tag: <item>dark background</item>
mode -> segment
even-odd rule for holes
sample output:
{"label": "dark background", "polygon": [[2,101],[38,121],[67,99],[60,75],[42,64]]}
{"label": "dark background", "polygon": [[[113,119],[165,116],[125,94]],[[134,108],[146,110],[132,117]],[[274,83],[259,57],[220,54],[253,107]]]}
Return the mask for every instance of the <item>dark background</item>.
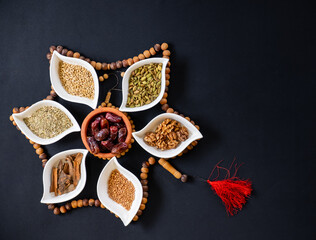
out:
{"label": "dark background", "polygon": [[[312,194],[315,189],[315,88],[315,7],[308,2],[252,1],[85,1],[0,1],[0,56],[1,122],[0,213],[0,239],[217,239],[315,239],[315,199]],[[172,53],[171,62],[171,81],[168,102],[178,111],[191,117],[200,127],[204,137],[192,152],[171,161],[179,170],[192,176],[207,177],[216,163],[222,159],[225,167],[236,157],[238,162],[245,162],[237,175],[253,180],[254,193],[242,211],[234,217],[228,217],[219,198],[213,194],[208,185],[194,178],[186,184],[177,180],[158,165],[152,169],[149,178],[149,201],[139,221],[124,227],[121,221],[107,211],[95,208],[76,209],[64,215],[56,216],[40,203],[42,192],[42,170],[41,163],[30,144],[10,123],[9,118],[13,107],[30,105],[44,98],[49,93],[50,83],[46,54],[50,45],[63,45],[95,60],[109,62],[135,56],[157,43],[168,42]],[[90,155],[87,161],[88,181],[79,198],[96,197],[96,184],[98,176],[106,162],[94,158]],[[150,156],[135,143],[130,152],[118,161],[139,177],[141,163]],[[84,147],[78,133],[73,133],[58,142],[47,147],[50,156],[67,149]],[[158,106],[144,112],[131,114],[138,130],[162,111]],[[58,99],[77,118],[79,125],[91,110],[88,106],[72,103]],[[106,92],[116,80],[111,78],[100,85],[101,90],[100,101],[104,99]],[[115,92],[111,102],[120,105],[121,92]]]}

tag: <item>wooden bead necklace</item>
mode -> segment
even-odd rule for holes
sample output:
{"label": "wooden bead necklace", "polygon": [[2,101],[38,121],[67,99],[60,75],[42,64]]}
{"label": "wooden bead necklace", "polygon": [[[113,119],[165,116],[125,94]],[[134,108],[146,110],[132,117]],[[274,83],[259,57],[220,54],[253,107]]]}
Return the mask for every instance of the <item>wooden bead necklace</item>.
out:
{"label": "wooden bead necklace", "polygon": [[[128,67],[139,61],[153,56],[162,51],[162,57],[165,58],[170,59],[171,52],[167,49],[169,47],[167,43],[156,44],[148,50],[146,50],[138,55],[131,58],[115,61],[117,62],[105,63],[97,62],[83,56],[78,52],[71,51],[61,46],[52,46],[49,48],[50,52],[46,56],[50,63],[51,56],[54,50],[65,56],[79,58],[88,62],[98,71],[104,70],[102,71],[116,70]],[[81,199],[68,202],[63,205],[59,206],[52,204],[48,204],[48,209],[53,211],[55,215],[63,214],[72,209],[90,206],[101,207],[102,209],[106,209],[104,205],[97,199]],[[133,221],[137,221],[142,214],[148,201],[148,181],[149,167],[156,163],[155,157],[150,157],[147,161],[143,162],[140,176],[143,189],[143,197],[139,209],[133,219]],[[162,110],[168,113],[174,113],[183,117],[189,121],[199,130],[199,126],[195,124],[195,122],[189,118],[169,107],[167,99],[170,82],[170,68],[171,64],[169,60],[166,70],[166,88],[163,97],[160,102],[162,106]],[[159,159],[158,163],[175,177],[183,182],[187,181],[188,177],[186,174],[182,174],[177,170],[165,159]],[[26,137],[32,145],[42,162],[42,166],[44,167],[48,158],[44,148],[40,145],[30,140]],[[119,108],[110,103],[111,93],[111,89],[107,94],[104,102],[102,102],[98,108],[105,107]],[[179,157],[191,150],[197,145],[198,141],[196,140],[191,143],[184,151],[177,155]],[[45,99],[48,100],[53,100],[57,95],[52,87],[50,93]],[[99,75],[99,81],[102,82],[107,79],[108,79],[110,74],[105,73]],[[30,107],[21,107],[19,108],[15,107],[12,112],[16,113],[23,112]],[[127,150],[116,156],[118,158],[126,154],[132,146],[131,144],[134,143],[134,139],[132,138]],[[135,125],[128,114],[124,113],[131,123],[133,133],[135,130]],[[11,114],[10,119],[13,125],[20,131],[16,124]],[[124,72],[121,72],[121,77],[124,77]]]}

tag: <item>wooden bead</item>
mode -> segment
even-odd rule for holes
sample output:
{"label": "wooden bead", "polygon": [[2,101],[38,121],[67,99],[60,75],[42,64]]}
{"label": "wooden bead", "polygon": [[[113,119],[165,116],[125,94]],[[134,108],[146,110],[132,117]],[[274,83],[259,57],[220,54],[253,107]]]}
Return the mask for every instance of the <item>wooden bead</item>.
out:
{"label": "wooden bead", "polygon": [[187,182],[188,178],[189,177],[185,174],[184,173],[181,177],[181,181],[183,182]]}
{"label": "wooden bead", "polygon": [[117,63],[113,62],[110,64],[111,70],[116,70],[117,66],[116,68],[116,64]]}
{"label": "wooden bead", "polygon": [[121,72],[121,77],[124,77],[125,72]]}
{"label": "wooden bead", "polygon": [[196,140],[191,143],[194,147],[195,146],[198,144],[198,140],[197,142]]}
{"label": "wooden bead", "polygon": [[25,108],[24,107],[20,107],[19,110],[19,112],[21,112],[25,111]]}
{"label": "wooden bead", "polygon": [[163,53],[164,56],[170,56],[170,51],[168,50],[164,50]]}
{"label": "wooden bead", "polygon": [[170,75],[169,74],[165,74],[166,80],[169,80],[170,79]]}
{"label": "wooden bead", "polygon": [[15,113],[19,113],[19,109],[16,107],[14,108],[13,108],[12,112]]}
{"label": "wooden bead", "polygon": [[36,149],[40,148],[40,145],[36,143],[34,143],[33,146],[34,149]]}
{"label": "wooden bead", "polygon": [[85,60],[85,57],[84,56],[80,56],[81,61],[82,60]]}
{"label": "wooden bead", "polygon": [[149,189],[148,186],[143,186],[143,190],[144,192],[148,192]]}
{"label": "wooden bead", "polygon": [[158,52],[162,49],[161,48],[160,44],[155,44],[154,46],[154,50],[157,52]]}
{"label": "wooden bead", "polygon": [[130,58],[127,60],[129,66],[131,66],[133,64],[133,60],[134,59]]}
{"label": "wooden bead", "polygon": [[104,79],[108,79],[109,75],[108,77],[108,74],[104,74],[103,77]]}
{"label": "wooden bead", "polygon": [[110,70],[111,68],[111,64],[109,62],[107,65],[107,69]]}
{"label": "wooden bead", "polygon": [[170,60],[169,62],[168,60],[167,67],[169,67],[170,69],[171,64]]}
{"label": "wooden bead", "polygon": [[65,204],[65,207],[67,211],[71,210],[71,208],[72,208],[70,203],[69,202]]}
{"label": "wooden bead", "polygon": [[54,208],[54,213],[55,215],[59,215],[60,213],[60,209],[57,207]]}
{"label": "wooden bead", "polygon": [[65,48],[63,49],[61,54],[64,56],[66,56],[68,52],[68,49]]}
{"label": "wooden bead", "polygon": [[199,130],[200,130],[200,127],[197,125],[194,126]]}
{"label": "wooden bead", "polygon": [[101,82],[105,81],[104,80],[103,76],[99,76],[99,81]]}
{"label": "wooden bead", "polygon": [[148,192],[143,192],[143,196],[144,198],[148,198],[148,194],[149,196]]}
{"label": "wooden bead", "polygon": [[106,107],[106,103],[102,102],[101,105],[102,107]]}
{"label": "wooden bead", "polygon": [[117,69],[122,68],[123,64],[122,65],[122,61],[118,60],[116,63],[116,65]]}
{"label": "wooden bead", "polygon": [[168,44],[167,43],[163,43],[161,46],[161,50],[163,50],[163,51],[168,49]]}
{"label": "wooden bead", "polygon": [[44,168],[47,162],[42,162],[42,167]]}
{"label": "wooden bead", "polygon": [[52,55],[51,53],[47,53],[46,56],[47,59],[50,60]]}
{"label": "wooden bead", "polygon": [[96,62],[95,61],[91,61],[91,63],[89,64],[93,65],[91,66],[95,68],[96,66]]}
{"label": "wooden bead", "polygon": [[146,58],[145,57],[143,54],[139,54],[138,57],[141,61],[142,60]]}
{"label": "wooden bead", "polygon": [[139,60],[138,56],[134,56],[133,59],[134,62],[138,62],[140,59]]}
{"label": "wooden bead", "polygon": [[41,154],[44,152],[44,149],[40,147],[36,149],[36,154],[40,155]]}
{"label": "wooden bead", "polygon": [[193,148],[193,146],[191,144],[188,146],[187,147],[188,150],[192,150]]}
{"label": "wooden bead", "polygon": [[142,210],[144,210],[146,208],[145,204],[141,204],[139,209]]}
{"label": "wooden bead", "polygon": [[166,91],[163,96],[163,98],[167,98],[168,97],[168,93]]}
{"label": "wooden bead", "polygon": [[98,70],[101,70],[102,66],[103,65],[99,62],[97,62],[95,67],[97,71]]}
{"label": "wooden bead", "polygon": [[142,202],[140,203],[145,204],[149,201],[148,200],[147,198],[142,198]]}
{"label": "wooden bead", "polygon": [[167,99],[166,98],[162,98],[160,101],[160,104],[163,105],[167,103]]}
{"label": "wooden bead", "polygon": [[14,121],[11,123],[15,126],[17,126],[16,122]]}
{"label": "wooden bead", "polygon": [[138,219],[139,219],[137,215],[136,214],[133,218],[133,221],[138,221]]}
{"label": "wooden bead", "polygon": [[101,69],[105,71],[106,69],[107,71],[107,63],[102,63],[101,65]]}
{"label": "wooden bead", "polygon": [[46,98],[46,100],[53,100],[53,97],[50,95],[49,94]]}
{"label": "wooden bead", "polygon": [[168,108],[166,112],[169,113],[174,113],[174,112],[173,108]]}
{"label": "wooden bead", "polygon": [[65,206],[61,206],[60,208],[60,212],[64,214],[65,213],[68,211],[66,210]]}
{"label": "wooden bead", "polygon": [[166,68],[166,69],[165,73],[168,74],[170,73],[170,68]]}
{"label": "wooden bead", "polygon": [[107,208],[101,203],[100,207],[103,209]]}
{"label": "wooden bead", "polygon": [[94,206],[95,202],[95,200],[93,199],[89,199],[89,206]]}
{"label": "wooden bead", "polygon": [[167,111],[167,110],[169,107],[169,105],[167,104],[163,104],[161,108],[162,108],[163,111]]}
{"label": "wooden bead", "polygon": [[149,58],[151,55],[149,51],[147,50],[146,49],[143,53],[146,58]]}
{"label": "wooden bead", "polygon": [[145,173],[141,173],[140,175],[141,179],[147,179],[148,175]]}
{"label": "wooden bead", "polygon": [[165,56],[164,54],[163,58],[167,59],[171,59],[170,58],[169,56]]}
{"label": "wooden bead", "polygon": [[100,207],[101,203],[97,198],[95,201],[95,207]]}
{"label": "wooden bead", "polygon": [[59,45],[58,47],[57,45],[56,51],[61,54],[63,47]]}
{"label": "wooden bead", "polygon": [[168,87],[170,85],[170,81],[168,80],[166,80],[166,87]]}
{"label": "wooden bead", "polygon": [[127,59],[126,61],[125,59],[122,61],[123,67],[127,67],[128,65]]}
{"label": "wooden bead", "polygon": [[83,207],[83,199],[82,201],[81,199],[77,201],[77,205],[79,208]]}
{"label": "wooden bead", "polygon": [[49,204],[48,207],[49,210],[54,210],[55,207],[54,204]]}
{"label": "wooden bead", "polygon": [[154,157],[150,157],[148,160],[148,161],[150,165],[154,165],[156,161]]}
{"label": "wooden bead", "polygon": [[53,89],[52,91],[51,89],[50,94],[52,97],[56,97],[57,95],[57,94]]}
{"label": "wooden bead", "polygon": [[186,120],[190,121],[190,118],[189,117],[185,117]]}
{"label": "wooden bead", "polygon": [[91,62],[90,58],[85,58],[84,60],[89,63],[91,63]]}
{"label": "wooden bead", "polygon": [[80,53],[79,52],[75,52],[73,55],[74,58],[79,58],[80,57]]}
{"label": "wooden bead", "polygon": [[142,214],[142,210],[139,209],[136,214],[137,216],[141,216]]}
{"label": "wooden bead", "polygon": [[75,200],[74,199],[71,203],[72,208],[74,209],[78,207],[78,202]]}
{"label": "wooden bead", "polygon": [[149,49],[150,54],[154,56],[156,53],[155,49],[153,47]]}
{"label": "wooden bead", "polygon": [[89,200],[87,199],[83,199],[82,202],[84,207],[90,206],[89,205]]}
{"label": "wooden bead", "polygon": [[40,160],[41,159],[43,159],[47,158],[47,157],[46,153],[43,153],[39,155]]}
{"label": "wooden bead", "polygon": [[141,172],[144,173],[148,173],[149,171],[150,170],[146,167],[147,168],[141,168]]}
{"label": "wooden bead", "polygon": [[142,182],[141,183],[143,186],[148,184],[148,180],[144,179],[140,181]]}
{"label": "wooden bead", "polygon": [[144,168],[148,168],[150,166],[149,162],[145,161],[142,163],[142,167]]}
{"label": "wooden bead", "polygon": [[56,50],[56,46],[52,46],[54,45],[50,46],[49,51],[50,49],[50,53],[53,53],[54,50]]}
{"label": "wooden bead", "polygon": [[68,58],[69,57],[73,57],[74,53],[73,51],[69,50],[67,53]]}
{"label": "wooden bead", "polygon": [[179,112],[175,111],[174,110],[174,114],[180,115],[179,114]]}

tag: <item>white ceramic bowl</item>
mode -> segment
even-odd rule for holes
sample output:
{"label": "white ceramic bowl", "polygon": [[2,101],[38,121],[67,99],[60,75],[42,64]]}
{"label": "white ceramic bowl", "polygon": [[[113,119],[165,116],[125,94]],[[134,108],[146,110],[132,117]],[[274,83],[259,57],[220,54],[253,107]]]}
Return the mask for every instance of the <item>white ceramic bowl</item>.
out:
{"label": "white ceramic bowl", "polygon": [[[78,58],[68,57],[64,56],[60,54],[56,51],[54,51],[51,59],[50,70],[50,77],[51,83],[56,93],[62,98],[69,101],[79,103],[85,104],[89,106],[94,109],[96,108],[98,102],[99,92],[99,86],[98,77],[94,68],[87,62]],[[59,64],[60,60],[70,64],[82,66],[83,67],[90,71],[92,75],[94,83],[94,98],[93,100],[83,97],[75,96],[68,93],[64,88],[61,83],[58,70],[59,70]]]}
{"label": "white ceramic bowl", "polygon": [[[192,124],[184,118],[176,114],[170,113],[164,113],[159,115],[150,121],[142,130],[132,133],[133,137],[144,150],[153,155],[160,158],[171,158],[178,155],[180,153],[192,142],[203,137],[199,130]],[[182,142],[174,149],[165,150],[163,151],[155,147],[149,146],[143,139],[147,132],[154,132],[160,123],[162,123],[166,118],[170,118],[179,122],[188,129],[189,135],[188,139]]]}
{"label": "white ceramic bowl", "polygon": [[[20,129],[24,135],[34,142],[35,142],[41,145],[46,145],[51,144],[58,141],[59,140],[70,133],[74,132],[78,132],[80,131],[80,127],[77,122],[76,120],[68,110],[63,106],[55,101],[47,100],[43,100],[34,104],[29,108],[23,112],[21,113],[14,114],[12,115],[17,125]],[[52,138],[47,139],[41,138],[34,134],[27,126],[24,122],[23,119],[32,115],[35,111],[44,106],[50,106],[55,107],[59,109],[65,113],[71,121],[73,125],[73,126],[65,130],[65,131],[58,135]]]}
{"label": "white ceramic bowl", "polygon": [[[159,103],[162,98],[165,91],[165,74],[166,66],[169,60],[165,58],[150,58],[148,59],[139,61],[128,68],[125,73],[122,82],[122,95],[123,97],[121,105],[119,109],[120,111],[127,112],[136,112],[146,110],[151,108],[157,104],[158,103]],[[161,90],[159,96],[152,102],[148,104],[138,107],[131,108],[127,107],[126,106],[128,96],[129,80],[131,73],[136,69],[142,66],[151,63],[163,63],[162,67],[161,86]]]}
{"label": "white ceramic bowl", "polygon": [[[99,177],[97,185],[97,195],[101,202],[106,208],[114,213],[119,216],[125,226],[126,226],[131,222],[133,218],[136,214],[140,206],[142,200],[143,192],[142,186],[140,182],[136,176],[126,169],[121,166],[117,160],[114,156],[106,165],[102,171]],[[113,170],[116,169],[128,179],[134,185],[135,191],[135,198],[129,211],[127,210],[121,205],[117,203],[110,198],[108,194],[108,180]]]}
{"label": "white ceramic bowl", "polygon": [[[43,173],[43,186],[44,190],[43,195],[41,201],[41,203],[48,204],[52,204],[64,202],[70,200],[74,198],[83,190],[86,183],[86,169],[85,162],[88,151],[89,150],[83,149],[71,149],[73,150],[69,150],[61,152],[55,155],[48,160],[44,168]],[[76,153],[82,153],[83,155],[82,161],[80,166],[81,176],[77,186],[76,187],[73,191],[57,196],[52,192],[51,194],[50,192],[51,180],[51,175],[53,167],[57,167],[59,160],[64,159],[66,156],[71,155]]]}

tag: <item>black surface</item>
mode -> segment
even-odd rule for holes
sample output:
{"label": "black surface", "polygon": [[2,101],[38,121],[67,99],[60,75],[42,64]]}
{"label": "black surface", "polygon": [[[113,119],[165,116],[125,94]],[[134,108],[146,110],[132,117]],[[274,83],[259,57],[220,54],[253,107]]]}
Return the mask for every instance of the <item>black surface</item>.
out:
{"label": "black surface", "polygon": [[[0,239],[279,239],[315,239],[315,199],[312,194],[315,189],[315,76],[315,9],[312,4],[301,2],[288,2],[224,1],[131,1],[41,1],[36,2],[0,0],[0,49],[1,129],[0,206]],[[239,176],[253,180],[254,194],[242,211],[234,217],[228,217],[219,198],[213,194],[208,185],[197,180],[184,184],[174,178],[159,166],[155,166],[150,175],[150,192],[149,201],[139,222],[130,224],[126,229],[121,221],[108,212],[93,208],[75,210],[62,216],[56,216],[40,203],[42,192],[42,166],[31,145],[10,123],[9,116],[14,106],[27,106],[46,97],[50,88],[48,62],[45,57],[50,45],[63,45],[93,59],[101,61],[112,61],[133,56],[158,43],[168,42],[172,53],[171,82],[168,100],[173,107],[182,113],[189,116],[200,125],[204,138],[194,150],[172,162],[179,170],[192,176],[207,177],[215,164],[223,159],[227,167],[235,156],[238,162],[246,163],[239,171]],[[87,163],[88,182],[80,197],[96,197],[96,182],[99,174],[106,162],[89,156]],[[138,176],[142,162],[150,156],[134,143],[132,150],[124,157],[119,162]],[[50,155],[72,148],[83,148],[79,133],[74,133],[47,148]],[[162,112],[159,105],[145,112],[131,114],[138,130],[152,118]],[[58,100],[70,110],[80,123],[91,109],[86,106]],[[114,82],[113,78],[101,84],[101,100]],[[116,105],[120,104],[121,93],[115,91],[113,100]]]}

